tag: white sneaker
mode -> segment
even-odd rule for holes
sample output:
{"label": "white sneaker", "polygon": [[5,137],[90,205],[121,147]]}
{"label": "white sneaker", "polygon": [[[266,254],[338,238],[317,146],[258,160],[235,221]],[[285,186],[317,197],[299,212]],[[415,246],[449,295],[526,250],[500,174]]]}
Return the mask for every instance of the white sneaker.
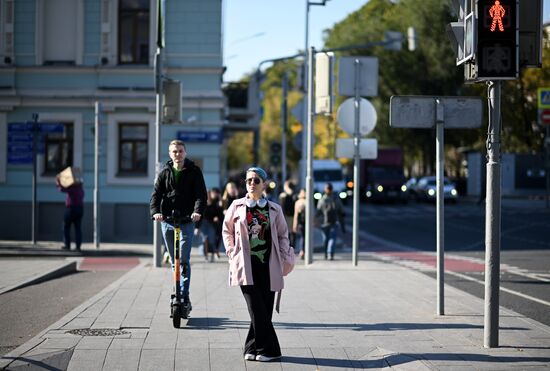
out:
{"label": "white sneaker", "polygon": [[256,356],[257,355],[248,353],[244,355],[244,359],[248,361],[254,361],[256,358]]}
{"label": "white sneaker", "polygon": [[270,356],[261,355],[257,355],[255,359],[257,360],[255,361],[266,362],[267,362],[281,358],[281,356],[269,357]]}

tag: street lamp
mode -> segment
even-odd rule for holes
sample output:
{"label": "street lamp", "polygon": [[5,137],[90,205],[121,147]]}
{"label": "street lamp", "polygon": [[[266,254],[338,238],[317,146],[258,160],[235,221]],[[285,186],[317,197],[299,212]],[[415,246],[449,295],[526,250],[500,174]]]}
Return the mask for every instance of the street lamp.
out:
{"label": "street lamp", "polygon": [[[305,41],[303,69],[303,82],[304,80],[303,88],[304,96],[307,97],[308,91],[307,77],[308,75],[308,59],[307,55],[309,48],[309,16],[310,6],[325,6],[327,1],[331,0],[324,0],[314,1],[306,0],[306,9],[305,32]],[[303,181],[306,177],[306,162],[305,164],[307,153],[307,139],[308,135],[307,130],[307,118],[308,120],[307,110],[303,109],[302,128],[302,154],[300,164],[300,181]]]}

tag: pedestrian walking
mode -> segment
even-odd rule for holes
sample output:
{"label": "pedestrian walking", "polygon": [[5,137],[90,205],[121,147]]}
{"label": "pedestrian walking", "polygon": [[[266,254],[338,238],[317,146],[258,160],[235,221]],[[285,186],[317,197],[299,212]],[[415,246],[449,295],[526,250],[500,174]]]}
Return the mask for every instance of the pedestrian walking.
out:
{"label": "pedestrian walking", "polygon": [[294,237],[295,239],[295,234],[292,228],[294,213],[294,205],[297,198],[294,190],[295,186],[293,182],[289,180],[284,182],[283,188],[283,192],[279,193],[279,203],[281,206],[289,229],[290,235],[290,244],[295,247]]}
{"label": "pedestrian walking", "polygon": [[266,187],[267,173],[260,167],[251,167],[246,172],[246,184],[247,194],[242,198],[235,200],[228,209],[224,219],[222,234],[229,262],[229,286],[240,286],[246,302],[251,320],[244,347],[244,359],[265,362],[280,358],[281,350],[272,322],[272,317],[276,291],[279,299],[284,285],[284,277],[294,268],[294,253],[288,239],[288,228],[281,207],[263,196]]}
{"label": "pedestrian walking", "polygon": [[239,198],[239,191],[235,183],[233,182],[228,182],[225,187],[222,197],[222,207],[224,211],[224,215],[233,201]]}
{"label": "pedestrian walking", "polygon": [[194,223],[199,222],[204,212],[207,197],[204,179],[201,169],[192,161],[188,159],[185,144],[179,140],[172,140],[168,146],[170,159],[159,173],[156,179],[150,201],[150,212],[153,219],[160,222],[165,245],[170,255],[172,270],[176,269],[174,265],[174,221],[166,218],[173,216],[173,210],[177,211],[184,221],[181,225],[180,247],[182,251],[180,261],[181,266],[177,268],[182,271],[181,287],[184,306],[188,308],[189,312],[192,308],[189,293],[191,274],[190,255],[194,230]]}
{"label": "pedestrian walking", "polygon": [[343,234],[345,233],[344,214],[343,206],[341,200],[333,193],[333,187],[331,183],[327,183],[324,189],[324,193],[317,206],[317,216],[321,218],[321,224],[324,240],[324,249],[325,259],[329,258],[330,260],[334,260],[334,252],[338,235],[338,228],[341,228]]}
{"label": "pedestrian walking", "polygon": [[304,242],[305,224],[306,202],[306,191],[303,187],[299,192],[296,200],[294,206],[294,213],[292,225],[292,230],[294,234],[295,238],[295,245],[294,243],[295,252],[299,254],[300,259],[304,259],[304,248],[303,250]]}
{"label": "pedestrian walking", "polygon": [[218,232],[221,232],[221,227],[224,215],[216,189],[208,191],[208,198],[206,207],[204,211],[204,216],[201,222],[201,231],[204,237],[203,240],[205,258],[211,262],[214,262],[214,256],[219,257],[219,244],[220,240],[218,237]]}
{"label": "pedestrian walking", "polygon": [[56,175],[56,185],[59,191],[66,193],[63,229],[63,236],[64,244],[61,249],[70,250],[71,240],[71,226],[74,225],[75,235],[75,247],[76,251],[81,251],[82,235],[81,224],[83,216],[84,206],[83,204],[84,194],[83,184],[81,179],[77,179],[73,184],[68,187],[63,187],[60,182],[60,176]]}

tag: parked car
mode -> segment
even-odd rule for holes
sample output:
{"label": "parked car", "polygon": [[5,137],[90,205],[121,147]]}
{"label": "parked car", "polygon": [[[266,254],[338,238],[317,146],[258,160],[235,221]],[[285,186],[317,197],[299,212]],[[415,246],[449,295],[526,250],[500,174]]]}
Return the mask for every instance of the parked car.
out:
{"label": "parked car", "polygon": [[[428,201],[435,200],[437,191],[436,186],[436,176],[426,176],[419,179],[416,188],[417,200],[424,200]],[[444,199],[453,203],[457,203],[458,195],[455,184],[445,177],[444,180]]]}

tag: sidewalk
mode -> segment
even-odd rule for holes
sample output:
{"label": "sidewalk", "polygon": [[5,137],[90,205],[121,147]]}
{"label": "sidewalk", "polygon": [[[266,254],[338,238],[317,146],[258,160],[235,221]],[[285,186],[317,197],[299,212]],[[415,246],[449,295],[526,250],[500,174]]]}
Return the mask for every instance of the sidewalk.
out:
{"label": "sidewalk", "polygon": [[274,313],[274,321],[284,355],[280,361],[269,364],[243,361],[242,347],[248,328],[249,320],[245,302],[239,288],[227,288],[227,263],[223,260],[212,263],[203,262],[194,249],[191,294],[193,309],[190,320],[182,322],[182,328],[174,330],[169,314],[169,296],[171,289],[171,275],[168,268],[153,268],[148,258],[140,265],[25,344],[0,359],[0,368],[11,370],[28,369],[95,370],[225,370],[265,369],[288,370],[394,369],[399,370],[550,370],[550,328],[513,312],[502,309],[500,316],[500,348],[483,349],[483,301],[451,287],[446,287],[446,316],[436,316],[436,282],[426,275],[390,262],[372,259],[372,254],[360,253],[359,267],[352,267],[350,254],[341,253],[333,263],[318,259],[310,266],[298,265],[287,279],[282,298],[280,314]]}

